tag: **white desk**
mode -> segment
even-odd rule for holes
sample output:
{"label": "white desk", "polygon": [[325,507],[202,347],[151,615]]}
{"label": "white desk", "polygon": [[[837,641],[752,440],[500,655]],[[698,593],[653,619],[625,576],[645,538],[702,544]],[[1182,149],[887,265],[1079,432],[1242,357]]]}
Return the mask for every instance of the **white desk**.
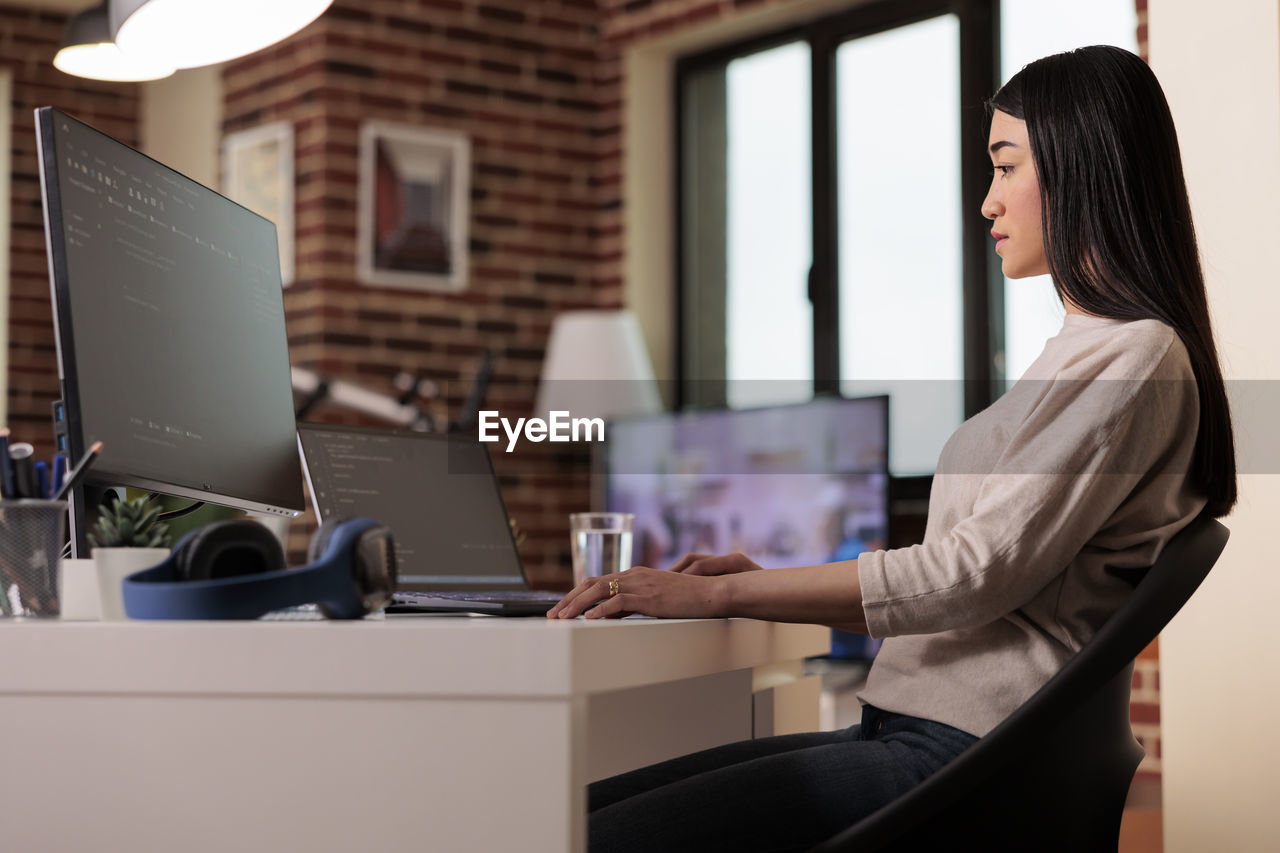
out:
{"label": "white desk", "polygon": [[407,617],[382,621],[262,623],[172,622],[65,623],[0,620],[0,848],[17,851],[398,851],[582,851],[586,782],[694,749],[763,734],[817,727],[817,679],[801,679],[800,659],[829,648],[827,629],[739,620],[567,622],[526,619]]}

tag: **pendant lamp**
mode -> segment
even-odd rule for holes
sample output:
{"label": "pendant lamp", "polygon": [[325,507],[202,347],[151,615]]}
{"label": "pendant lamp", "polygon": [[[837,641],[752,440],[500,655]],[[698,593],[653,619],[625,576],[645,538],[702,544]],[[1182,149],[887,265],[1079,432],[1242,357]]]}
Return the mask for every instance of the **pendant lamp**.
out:
{"label": "pendant lamp", "polygon": [[116,44],[128,54],[169,63],[180,69],[216,64],[253,53],[278,42],[299,31],[316,19],[332,4],[333,0],[108,0],[111,26]]}
{"label": "pendant lamp", "polygon": [[109,24],[107,3],[103,2],[71,17],[66,28],[60,48],[53,61],[54,66],[64,73],[86,78],[110,81],[142,81],[160,79],[172,74],[176,67],[125,54],[113,43],[111,28]]}

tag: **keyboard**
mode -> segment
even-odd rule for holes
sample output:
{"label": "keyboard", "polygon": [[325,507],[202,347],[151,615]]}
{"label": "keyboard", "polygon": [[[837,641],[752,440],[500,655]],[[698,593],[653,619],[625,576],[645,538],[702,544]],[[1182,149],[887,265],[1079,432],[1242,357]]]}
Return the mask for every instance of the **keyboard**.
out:
{"label": "keyboard", "polygon": [[312,604],[306,604],[269,612],[259,618],[264,621],[317,621],[325,618],[316,605]]}
{"label": "keyboard", "polygon": [[[306,604],[269,612],[260,617],[260,621],[324,621],[326,618],[316,604]],[[364,616],[365,620],[376,620],[384,618],[384,614],[380,611],[375,611]]]}
{"label": "keyboard", "polygon": [[541,590],[510,590],[508,591],[487,592],[479,591],[453,592],[403,592],[395,594],[395,599],[410,601],[431,598],[462,601],[499,602],[505,601],[534,602],[548,601],[552,603],[558,602],[566,593],[560,593]]}
{"label": "keyboard", "polygon": [[563,597],[564,593],[539,590],[510,590],[506,591],[428,592],[397,592],[387,609],[387,613],[440,612],[470,612],[512,616],[542,615]]}

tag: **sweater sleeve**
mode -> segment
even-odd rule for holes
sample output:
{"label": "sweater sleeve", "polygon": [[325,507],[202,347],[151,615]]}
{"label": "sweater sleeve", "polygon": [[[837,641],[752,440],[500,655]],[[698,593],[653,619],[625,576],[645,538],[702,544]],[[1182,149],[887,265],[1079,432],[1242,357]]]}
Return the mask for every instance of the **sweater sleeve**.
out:
{"label": "sweater sleeve", "polygon": [[[1024,388],[1033,398],[991,471],[963,471],[964,460],[944,459],[938,476],[979,476],[982,482],[971,511],[935,540],[907,548],[861,554],[857,563],[869,633],[876,637],[930,633],[981,626],[1017,610],[1054,579],[1105,524],[1141,480],[1159,467],[1180,434],[1195,427],[1198,412],[1195,385],[1180,347],[1166,347],[1148,362],[1147,375],[1120,379],[1057,379]],[[1170,370],[1164,364],[1175,350],[1182,360]],[[1167,382],[1153,377],[1171,373],[1182,378]]]}

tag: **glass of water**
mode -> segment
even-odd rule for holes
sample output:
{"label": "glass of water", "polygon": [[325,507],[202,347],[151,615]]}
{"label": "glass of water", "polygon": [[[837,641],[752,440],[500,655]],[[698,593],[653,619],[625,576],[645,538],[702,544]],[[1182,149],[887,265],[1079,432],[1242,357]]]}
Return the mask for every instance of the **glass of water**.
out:
{"label": "glass of water", "polygon": [[633,515],[629,513],[576,513],[570,515],[571,547],[575,587],[587,578],[628,570],[631,566]]}

